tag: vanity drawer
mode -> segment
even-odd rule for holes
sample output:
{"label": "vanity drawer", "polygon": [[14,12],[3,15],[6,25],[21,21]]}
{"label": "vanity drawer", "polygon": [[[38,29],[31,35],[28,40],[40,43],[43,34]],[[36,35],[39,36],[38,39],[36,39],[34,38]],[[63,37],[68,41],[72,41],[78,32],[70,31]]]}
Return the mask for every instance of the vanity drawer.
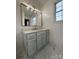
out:
{"label": "vanity drawer", "polygon": [[27,33],[27,38],[28,40],[32,39],[36,39],[36,33],[29,33],[28,35]]}
{"label": "vanity drawer", "polygon": [[37,33],[37,37],[40,38],[41,37],[46,38],[46,31],[41,31]]}
{"label": "vanity drawer", "polygon": [[41,36],[41,32],[37,32],[37,35],[38,37]]}

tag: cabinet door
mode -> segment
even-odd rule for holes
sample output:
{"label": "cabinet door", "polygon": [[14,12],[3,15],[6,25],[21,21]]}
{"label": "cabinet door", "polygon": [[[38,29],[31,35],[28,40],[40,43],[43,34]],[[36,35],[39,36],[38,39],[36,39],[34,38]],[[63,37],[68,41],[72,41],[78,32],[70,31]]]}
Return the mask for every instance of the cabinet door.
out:
{"label": "cabinet door", "polygon": [[41,37],[38,37],[37,40],[37,48],[38,50],[42,48],[42,41]]}
{"label": "cabinet door", "polygon": [[46,45],[46,31],[41,31],[37,33],[37,46],[38,50],[42,48],[42,47]]}
{"label": "cabinet door", "polygon": [[32,56],[36,51],[36,39],[31,39],[33,40],[28,40],[28,56]]}
{"label": "cabinet door", "polygon": [[47,36],[46,40],[47,38],[46,43],[49,43],[49,30],[46,31],[46,38]]}
{"label": "cabinet door", "polygon": [[43,46],[47,45],[46,44],[46,37],[47,39],[46,35],[46,31],[42,31],[41,33],[42,45]]}
{"label": "cabinet door", "polygon": [[28,42],[27,47],[28,56],[33,56],[31,55],[35,54],[36,50],[36,33],[31,33],[27,35]]}
{"label": "cabinet door", "polygon": [[37,32],[37,48],[38,50],[42,48],[42,41],[41,36],[41,32]]}

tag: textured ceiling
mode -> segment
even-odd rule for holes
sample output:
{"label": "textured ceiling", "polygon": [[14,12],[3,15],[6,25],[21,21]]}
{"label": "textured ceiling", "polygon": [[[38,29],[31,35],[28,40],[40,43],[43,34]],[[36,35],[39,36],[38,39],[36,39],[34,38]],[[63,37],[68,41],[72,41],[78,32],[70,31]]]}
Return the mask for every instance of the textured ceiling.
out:
{"label": "textured ceiling", "polygon": [[[27,3],[40,10],[44,4],[48,1],[50,0],[25,0]],[[53,0],[56,1],[58,0]]]}
{"label": "textured ceiling", "polygon": [[39,9],[41,9],[41,7],[49,0],[25,0],[27,3]]}

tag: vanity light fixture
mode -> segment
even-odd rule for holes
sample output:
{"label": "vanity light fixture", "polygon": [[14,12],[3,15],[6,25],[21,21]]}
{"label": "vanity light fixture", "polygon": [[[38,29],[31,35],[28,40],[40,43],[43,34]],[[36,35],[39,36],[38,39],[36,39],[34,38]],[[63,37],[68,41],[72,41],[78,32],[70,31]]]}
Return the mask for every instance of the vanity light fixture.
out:
{"label": "vanity light fixture", "polygon": [[38,12],[41,12],[37,9],[34,9]]}
{"label": "vanity light fixture", "polygon": [[35,8],[31,7],[31,12],[35,10],[33,9]]}
{"label": "vanity light fixture", "polygon": [[33,13],[38,13],[36,12],[42,13],[40,11],[32,6],[27,4],[27,3],[22,2],[21,4],[25,5],[27,9],[27,10],[32,9],[30,10],[35,12]]}

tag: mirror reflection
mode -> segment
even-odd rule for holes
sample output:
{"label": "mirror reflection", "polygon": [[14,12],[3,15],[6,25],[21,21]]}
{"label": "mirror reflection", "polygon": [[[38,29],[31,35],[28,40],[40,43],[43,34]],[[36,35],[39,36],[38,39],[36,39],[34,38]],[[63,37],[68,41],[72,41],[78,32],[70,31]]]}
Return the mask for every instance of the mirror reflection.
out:
{"label": "mirror reflection", "polygon": [[31,6],[23,5],[25,4],[21,3],[21,11],[22,15],[21,13],[22,17],[22,26],[41,26],[41,12],[40,11],[36,9]]}

